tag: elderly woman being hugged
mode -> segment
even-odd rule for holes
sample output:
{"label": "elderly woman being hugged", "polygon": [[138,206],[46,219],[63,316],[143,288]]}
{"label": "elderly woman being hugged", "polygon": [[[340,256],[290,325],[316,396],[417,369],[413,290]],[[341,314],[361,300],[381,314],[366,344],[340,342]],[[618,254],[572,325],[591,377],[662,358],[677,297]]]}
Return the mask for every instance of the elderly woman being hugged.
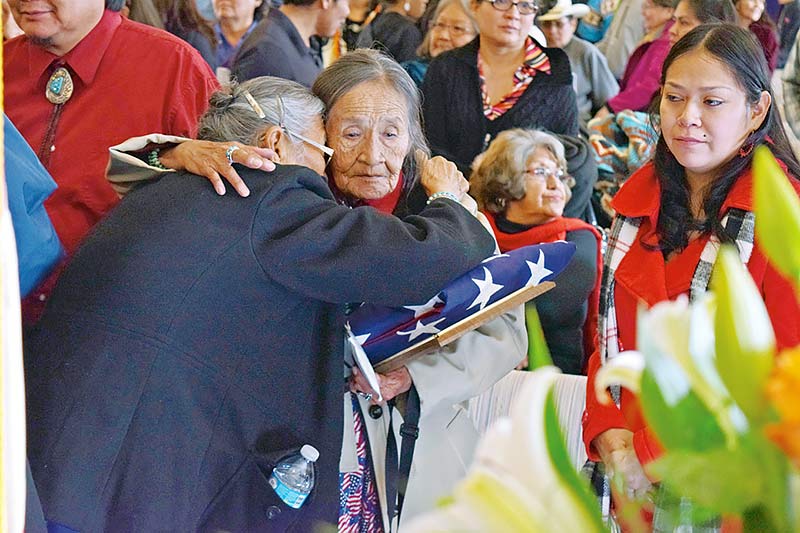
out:
{"label": "elderly woman being hugged", "polygon": [[565,240],[576,244],[576,254],[554,288],[530,303],[537,308],[546,340],[555,364],[567,373],[581,374],[588,356],[596,349],[596,326],[601,264],[600,252],[601,236],[595,228],[582,220],[563,217],[564,207],[569,198],[572,178],[567,175],[563,147],[557,138],[544,132],[518,129],[512,129],[501,133],[480,157],[470,179],[472,193],[476,196],[482,211],[490,221],[502,252],[529,245]]}

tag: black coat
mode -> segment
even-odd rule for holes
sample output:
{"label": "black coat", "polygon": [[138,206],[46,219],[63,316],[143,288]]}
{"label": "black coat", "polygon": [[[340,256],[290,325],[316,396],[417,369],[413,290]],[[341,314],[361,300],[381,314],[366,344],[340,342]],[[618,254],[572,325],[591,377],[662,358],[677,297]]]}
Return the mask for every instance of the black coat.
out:
{"label": "black coat", "polygon": [[477,63],[479,37],[466,46],[444,53],[434,59],[431,63],[422,86],[424,119],[427,138],[434,153],[445,157],[456,163],[461,171],[468,175],[473,159],[487,147],[490,140],[502,131],[513,128],[536,128],[559,134],[565,134],[574,136],[578,134],[578,113],[575,93],[572,87],[572,76],[568,57],[561,49],[543,48],[550,61],[551,74],[538,73],[513,107],[493,121],[484,117]]}
{"label": "black coat", "polygon": [[[362,301],[394,305],[426,300],[450,280],[493,252],[494,242],[479,222],[458,204],[440,199],[404,220],[365,207],[352,209],[336,204],[324,179],[303,167],[283,166],[269,174],[237,167],[251,190],[249,198],[217,197],[205,179],[177,173],[131,193],[92,234],[61,277],[44,316],[26,349],[30,461],[47,519],[81,531],[182,531],[205,530],[254,531],[310,531],[316,521],[336,523],[338,508],[338,468],[342,438],[343,304]],[[308,442],[320,450],[315,491],[299,511],[283,506],[266,481],[276,459]]]}
{"label": "black coat", "polygon": [[423,39],[423,35],[413,20],[399,13],[393,12],[385,12],[377,17],[368,25],[363,28],[357,42],[357,48],[372,48],[383,51],[391,56],[399,63],[412,60],[417,57],[416,51]]}
{"label": "black coat", "polygon": [[310,88],[323,68],[323,63],[318,40],[312,38],[312,42],[305,42],[292,21],[276,7],[269,10],[267,15],[244,39],[232,62],[231,76],[241,82],[260,76],[272,76],[292,80]]}

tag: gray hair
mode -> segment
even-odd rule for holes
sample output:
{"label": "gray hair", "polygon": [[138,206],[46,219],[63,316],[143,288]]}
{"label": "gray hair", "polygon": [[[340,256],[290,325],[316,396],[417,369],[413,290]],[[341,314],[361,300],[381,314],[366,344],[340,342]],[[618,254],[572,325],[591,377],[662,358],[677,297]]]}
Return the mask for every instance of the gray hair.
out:
{"label": "gray hair", "polygon": [[[484,153],[478,156],[478,161],[470,177],[470,191],[474,196],[482,209],[499,214],[505,213],[508,203],[524,198],[526,191],[526,181],[525,176],[529,159],[537,149],[542,148],[550,152],[559,168],[566,174],[567,166],[562,143],[553,135],[540,131],[516,128],[503,131],[495,138]],[[569,187],[565,187],[568,201],[570,193]]]}
{"label": "gray hair", "polygon": [[[416,150],[421,150],[427,155],[431,154],[423,133],[419,89],[407,73],[395,60],[381,52],[370,49],[358,49],[342,56],[323,71],[316,80],[311,91],[323,101],[328,112],[333,108],[339,99],[359,84],[372,81],[383,81],[399,92],[403,97],[407,106],[410,144],[403,165],[403,171],[409,185],[416,179],[416,164],[414,155]],[[383,98],[383,95],[375,95],[376,98]]]}
{"label": "gray hair", "polygon": [[441,0],[437,5],[431,18],[430,19],[431,23],[420,46],[417,49],[417,56],[424,58],[430,58],[431,30],[439,17],[442,11],[451,5],[456,5],[461,8],[468,18],[475,33],[478,34],[479,32],[477,21],[467,1],[468,0]]}
{"label": "gray hair", "polygon": [[[324,110],[324,104],[306,88],[296,82],[280,78],[264,76],[251,79],[240,84],[234,82],[211,95],[209,108],[200,120],[198,131],[198,139],[221,142],[234,141],[250,145],[258,145],[259,137],[266,127],[270,125],[280,126],[280,109],[278,101],[278,95],[283,103],[283,125],[292,132],[303,134],[313,122],[321,116]],[[264,118],[259,117],[258,112],[244,94],[249,92],[263,112]],[[286,135],[294,142],[300,142],[290,135]]]}

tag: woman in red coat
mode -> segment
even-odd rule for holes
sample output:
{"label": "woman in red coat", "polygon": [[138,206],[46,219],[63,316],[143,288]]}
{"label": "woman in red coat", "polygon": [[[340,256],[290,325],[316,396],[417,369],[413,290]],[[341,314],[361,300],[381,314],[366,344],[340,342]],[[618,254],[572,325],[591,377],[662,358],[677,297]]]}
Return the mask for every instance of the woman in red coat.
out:
{"label": "woman in red coat", "polygon": [[[629,494],[643,495],[651,485],[642,467],[660,455],[662,449],[644,421],[635,397],[623,390],[618,405],[602,406],[594,396],[594,378],[603,361],[636,346],[635,317],[641,301],[648,306],[686,294],[692,297],[706,290],[719,242],[736,242],[741,257],[761,292],[774,326],[779,347],[800,344],[800,309],[791,285],[773,268],[753,238],[755,218],[752,212],[752,186],[751,163],[753,147],[767,142],[791,175],[798,176],[798,164],[791,152],[771,96],[768,70],[759,46],[750,33],[732,24],[697,27],[675,44],[664,62],[658,118],[661,131],[653,161],[634,174],[615,197],[612,205],[617,212],[607,253],[600,302],[599,350],[590,357],[586,412],[583,420],[584,438],[590,459],[603,461],[609,470],[622,475]],[[800,192],[800,183],[792,179],[794,187]]]}

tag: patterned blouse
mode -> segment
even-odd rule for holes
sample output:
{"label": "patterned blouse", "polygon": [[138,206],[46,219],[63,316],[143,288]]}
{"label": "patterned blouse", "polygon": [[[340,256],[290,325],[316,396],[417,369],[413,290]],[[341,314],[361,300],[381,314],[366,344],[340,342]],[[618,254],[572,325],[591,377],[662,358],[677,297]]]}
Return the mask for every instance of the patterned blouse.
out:
{"label": "patterned blouse", "polygon": [[492,106],[485,83],[483,61],[479,52],[477,62],[484,114],[487,119],[493,120],[501,116],[508,110],[513,107],[528,87],[538,72],[550,75],[551,71],[549,59],[533,38],[527,36],[525,58],[523,63],[514,74],[515,84],[513,90]]}

